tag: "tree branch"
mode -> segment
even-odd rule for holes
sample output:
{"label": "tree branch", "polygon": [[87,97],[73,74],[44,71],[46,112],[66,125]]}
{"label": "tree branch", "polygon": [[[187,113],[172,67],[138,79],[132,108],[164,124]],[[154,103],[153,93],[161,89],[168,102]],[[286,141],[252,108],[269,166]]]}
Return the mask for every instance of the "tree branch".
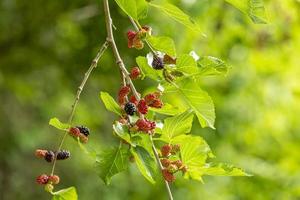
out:
{"label": "tree branch", "polygon": [[[140,97],[136,90],[134,85],[131,79],[123,61],[120,56],[119,52],[114,39],[112,27],[112,18],[111,20],[109,5],[108,0],[104,0],[104,6],[105,18],[107,33],[107,41],[109,41],[112,47],[113,52],[116,60],[116,62],[121,70],[125,76],[127,83],[130,87],[133,93],[137,100],[140,100]],[[160,161],[159,156],[152,139],[152,136],[150,136],[153,152],[154,154],[159,167],[160,171],[162,171],[163,167]],[[165,180],[164,179],[165,185],[166,187],[168,192],[169,200],[173,200],[173,198],[170,187],[167,181]],[[138,28],[136,24],[132,21],[136,28]],[[139,117],[143,118],[143,114]],[[148,44],[151,50],[152,50],[150,45]]]}
{"label": "tree branch", "polygon": [[[75,113],[76,108],[80,98],[80,96],[87,81],[91,73],[97,66],[99,59],[100,59],[107,48],[108,46],[108,41],[105,41],[104,43],[99,50],[96,56],[93,60],[89,68],[86,72],[82,81],[79,87],[78,88],[76,96],[74,102],[71,107],[72,108],[68,119],[68,124],[71,124]],[[66,136],[68,135],[68,131],[66,131],[63,136],[60,143],[58,148],[55,154],[54,160],[51,172],[51,175],[53,175],[55,170],[56,164],[56,158],[57,154],[61,149],[65,140]]]}

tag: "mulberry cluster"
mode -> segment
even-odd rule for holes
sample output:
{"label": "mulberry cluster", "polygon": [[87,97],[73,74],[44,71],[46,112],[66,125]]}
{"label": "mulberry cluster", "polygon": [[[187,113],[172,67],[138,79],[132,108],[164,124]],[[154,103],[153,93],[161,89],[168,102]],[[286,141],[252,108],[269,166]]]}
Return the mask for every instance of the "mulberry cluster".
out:
{"label": "mulberry cluster", "polygon": [[43,174],[41,175],[36,178],[36,182],[41,185],[45,185],[49,183],[52,184],[58,184],[60,180],[59,176],[55,175],[49,175]]}
{"label": "mulberry cluster", "polygon": [[170,159],[168,158],[172,155],[176,155],[180,150],[180,146],[176,144],[175,145],[171,145],[167,144],[168,145],[163,145],[161,148],[161,157],[160,161],[163,167],[162,172],[162,174],[165,180],[169,182],[171,182],[175,181],[176,177],[174,175],[176,172],[181,171],[184,173],[187,171],[187,167],[183,164],[181,160],[177,159],[177,160]]}
{"label": "mulberry cluster", "polygon": [[57,153],[54,151],[49,150],[45,150],[37,149],[35,153],[36,157],[40,158],[44,158],[46,161],[52,163],[54,159],[56,154],[56,159],[59,160],[64,160],[70,157],[70,155],[71,155],[69,151],[65,150],[61,150]]}
{"label": "mulberry cluster", "polygon": [[128,44],[128,48],[132,48],[141,49],[144,47],[143,39],[145,39],[147,35],[151,35],[151,28],[147,26],[143,26],[142,29],[136,32],[136,31],[129,30],[127,33]]}
{"label": "mulberry cluster", "polygon": [[69,135],[76,139],[79,138],[82,143],[87,143],[88,141],[88,137],[90,134],[89,129],[87,127],[81,126],[74,126],[76,127],[71,127],[69,130]]}

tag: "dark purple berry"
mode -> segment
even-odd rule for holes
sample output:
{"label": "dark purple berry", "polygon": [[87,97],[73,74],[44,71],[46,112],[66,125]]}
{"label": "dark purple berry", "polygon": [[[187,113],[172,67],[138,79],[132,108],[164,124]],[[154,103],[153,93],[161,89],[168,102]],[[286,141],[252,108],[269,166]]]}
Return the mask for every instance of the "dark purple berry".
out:
{"label": "dark purple berry", "polygon": [[86,136],[89,136],[90,133],[88,128],[84,126],[75,126],[81,131],[79,132]]}
{"label": "dark purple berry", "polygon": [[62,150],[58,152],[57,155],[57,160],[64,160],[70,157],[70,152],[66,150]]}
{"label": "dark purple berry", "polygon": [[124,109],[127,114],[132,116],[136,112],[136,108],[135,104],[134,104],[130,102],[128,102],[127,104],[126,102]]}
{"label": "dark purple berry", "polygon": [[46,153],[44,158],[47,162],[51,162],[55,159],[54,158],[55,155],[53,151],[47,151],[47,153]]}
{"label": "dark purple berry", "polygon": [[164,64],[163,59],[157,56],[154,56],[153,59],[152,63],[152,67],[157,70],[163,69],[164,68]]}

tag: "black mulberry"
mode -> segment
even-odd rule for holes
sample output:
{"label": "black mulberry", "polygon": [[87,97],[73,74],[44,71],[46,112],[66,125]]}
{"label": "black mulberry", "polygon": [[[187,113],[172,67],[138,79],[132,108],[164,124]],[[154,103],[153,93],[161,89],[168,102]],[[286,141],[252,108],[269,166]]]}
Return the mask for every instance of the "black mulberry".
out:
{"label": "black mulberry", "polygon": [[164,68],[164,64],[163,59],[157,56],[154,56],[153,59],[152,63],[152,67],[157,70],[163,69]]}
{"label": "black mulberry", "polygon": [[53,151],[47,151],[47,153],[46,153],[44,158],[47,162],[51,162],[55,159],[54,158],[55,155]]}
{"label": "black mulberry", "polygon": [[81,131],[79,132],[86,136],[89,136],[90,133],[88,128],[83,126],[76,126],[76,128],[77,128]]}
{"label": "black mulberry", "polygon": [[57,160],[64,160],[70,157],[70,152],[66,150],[62,150],[58,152],[57,155]]}
{"label": "black mulberry", "polygon": [[135,104],[134,104],[130,102],[128,102],[127,104],[126,102],[124,109],[127,114],[132,116],[136,112],[136,108]]}

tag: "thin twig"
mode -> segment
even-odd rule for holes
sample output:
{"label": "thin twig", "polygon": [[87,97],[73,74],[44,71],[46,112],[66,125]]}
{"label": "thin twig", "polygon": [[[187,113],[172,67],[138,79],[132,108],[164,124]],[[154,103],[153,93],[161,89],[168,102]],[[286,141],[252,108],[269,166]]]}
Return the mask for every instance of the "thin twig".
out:
{"label": "thin twig", "polygon": [[[71,112],[68,119],[68,124],[71,124],[73,119],[76,108],[80,98],[81,93],[91,73],[97,66],[99,59],[100,59],[107,48],[108,46],[108,41],[105,41],[104,43],[99,50],[96,56],[93,60],[89,68],[86,72],[82,81],[79,87],[78,88],[76,96],[74,102],[71,107]],[[56,156],[57,154],[61,149],[65,140],[66,136],[68,135],[68,131],[66,131],[63,136],[60,143],[58,148],[55,154],[54,160],[51,172],[51,175],[53,175],[55,170],[56,164]]]}
{"label": "thin twig", "polygon": [[[104,6],[105,18],[107,33],[107,39],[111,44],[112,48],[116,61],[116,62],[121,70],[125,76],[127,83],[130,87],[133,93],[137,100],[140,100],[140,97],[136,90],[134,85],[131,79],[123,61],[120,56],[119,52],[114,39],[112,27],[112,18],[111,20],[109,5],[108,0],[104,0]],[[160,169],[162,171],[163,167],[160,161],[159,156],[154,144],[151,135],[150,138],[151,139],[153,152],[155,156],[157,162]],[[173,200],[173,198],[170,187],[167,181],[166,180],[164,181],[168,192],[169,200]],[[139,117],[143,118],[143,114]]]}

